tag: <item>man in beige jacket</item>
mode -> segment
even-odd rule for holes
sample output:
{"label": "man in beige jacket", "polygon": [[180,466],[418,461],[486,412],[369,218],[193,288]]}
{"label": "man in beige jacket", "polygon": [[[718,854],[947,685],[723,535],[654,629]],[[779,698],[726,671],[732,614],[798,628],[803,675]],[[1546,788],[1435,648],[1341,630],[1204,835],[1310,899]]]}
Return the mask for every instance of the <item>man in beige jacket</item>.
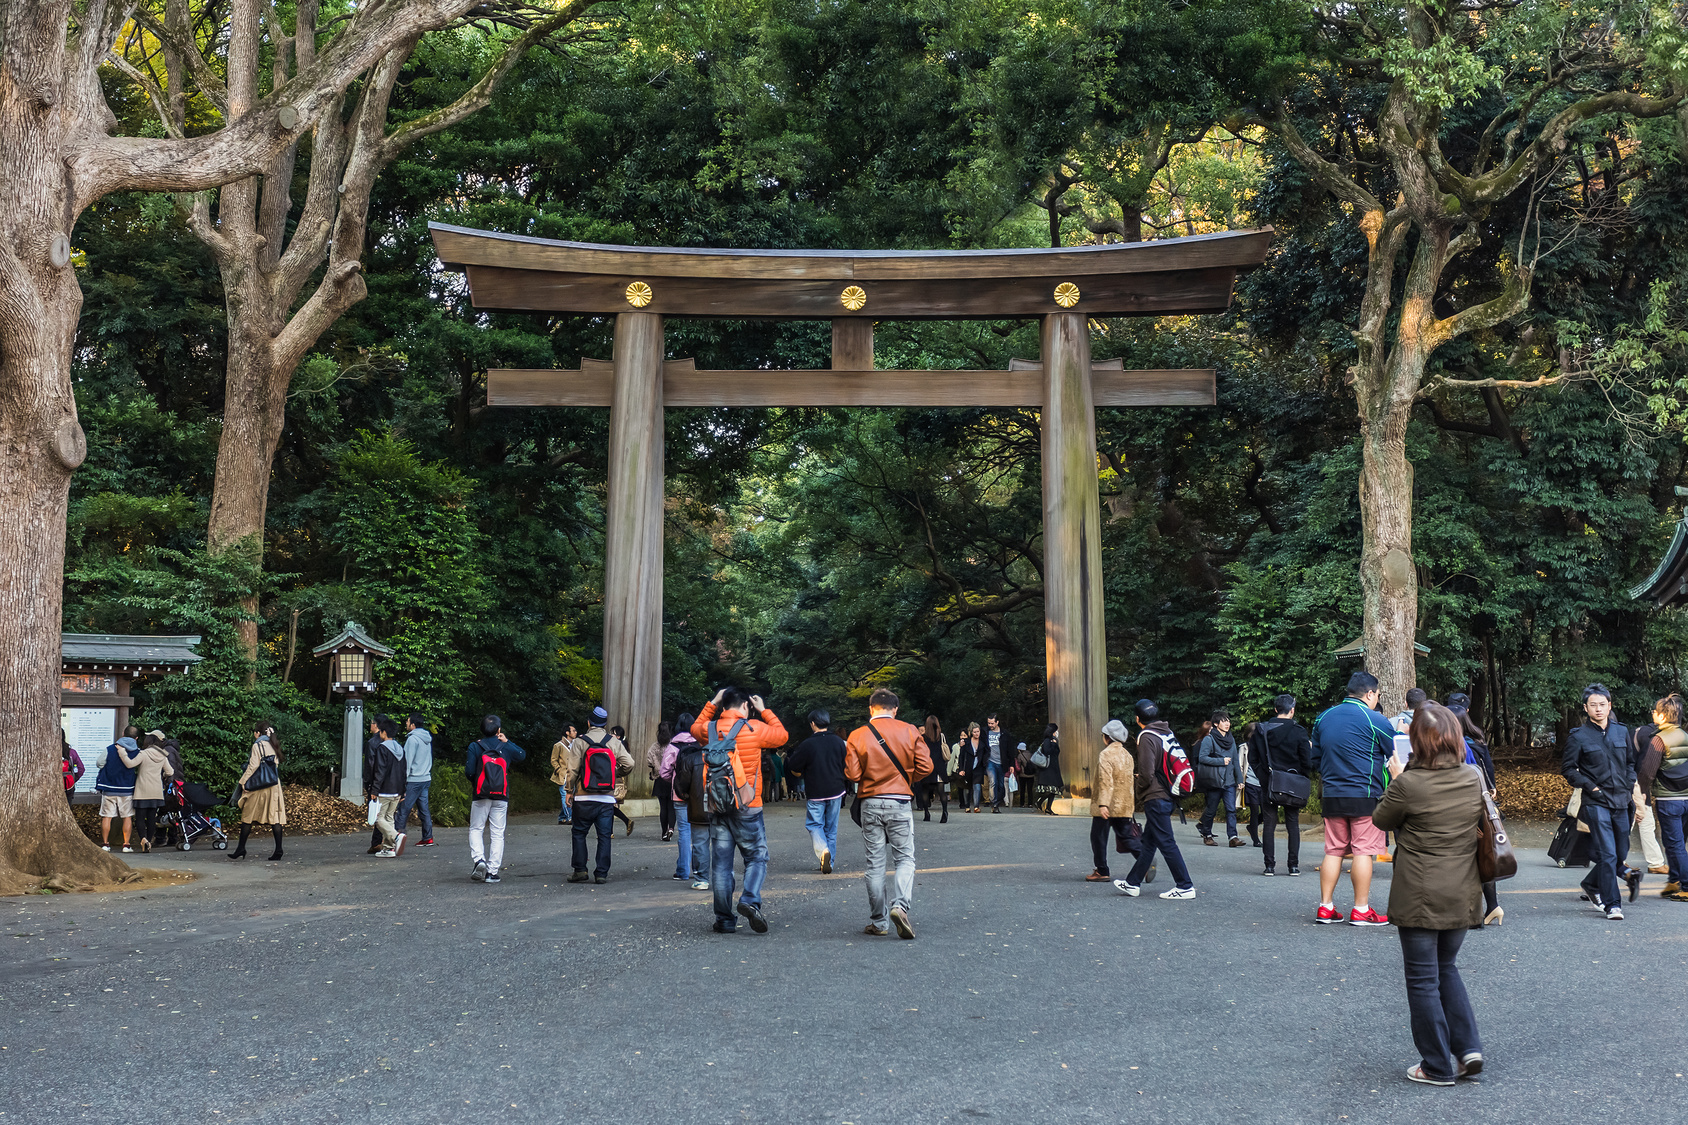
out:
{"label": "man in beige jacket", "polygon": [[621,741],[606,731],[609,715],[602,707],[594,707],[587,733],[567,746],[564,787],[573,794],[572,857],[573,870],[569,882],[586,882],[586,834],[595,827],[597,834],[596,853],[592,881],[598,884],[607,883],[611,861],[611,838],[617,799],[626,795],[626,777],[634,767],[634,759]]}
{"label": "man in beige jacket", "polygon": [[1134,816],[1134,791],[1135,761],[1128,746],[1129,734],[1120,720],[1110,720],[1102,730],[1107,742],[1098,759],[1095,795],[1092,802],[1093,815],[1090,836],[1095,870],[1085,879],[1094,882],[1109,882],[1111,878],[1107,857],[1107,845],[1110,831],[1116,836],[1120,853],[1127,850],[1126,821]]}

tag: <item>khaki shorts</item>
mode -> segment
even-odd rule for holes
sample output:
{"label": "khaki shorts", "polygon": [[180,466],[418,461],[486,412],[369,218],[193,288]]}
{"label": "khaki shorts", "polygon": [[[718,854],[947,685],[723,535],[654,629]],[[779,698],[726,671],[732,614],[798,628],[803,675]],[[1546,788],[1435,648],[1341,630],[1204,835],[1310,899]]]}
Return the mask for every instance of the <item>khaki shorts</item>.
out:
{"label": "khaki shorts", "polygon": [[133,796],[127,795],[101,794],[99,814],[102,817],[111,817],[132,818],[134,809]]}

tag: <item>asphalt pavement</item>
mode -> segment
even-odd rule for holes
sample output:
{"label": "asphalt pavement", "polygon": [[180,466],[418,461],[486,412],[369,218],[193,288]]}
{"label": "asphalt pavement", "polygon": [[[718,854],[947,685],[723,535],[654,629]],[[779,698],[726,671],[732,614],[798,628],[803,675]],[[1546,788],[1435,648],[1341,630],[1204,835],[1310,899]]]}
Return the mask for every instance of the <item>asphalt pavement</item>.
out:
{"label": "asphalt pavement", "polygon": [[[1181,903],[1089,883],[1088,821],[1026,813],[963,815],[916,825],[915,941],[867,936],[859,830],[842,823],[840,873],[819,875],[795,804],[770,806],[769,934],[713,935],[708,895],[671,880],[675,851],[648,818],[616,846],[609,884],[568,884],[568,830],[541,816],[512,822],[501,885],[471,883],[465,830],[438,830],[439,845],[387,861],[364,855],[367,837],[288,838],[286,859],[266,864],[268,843],[237,864],[208,849],[134,857],[138,864],[194,869],[200,880],[158,892],[6,898],[0,978],[0,1121],[387,1122],[777,1122],[876,1125],[881,1122],[1552,1122],[1584,1117],[1676,1120],[1688,1095],[1683,1029],[1688,1023],[1688,906],[1660,900],[1654,875],[1624,922],[1607,922],[1576,899],[1579,872],[1551,868],[1539,848],[1522,851],[1520,876],[1502,885],[1505,925],[1469,935],[1461,959],[1489,1058],[1482,1080],[1445,1090],[1406,1082],[1414,1055],[1394,930],[1316,925],[1318,836],[1308,839],[1301,878],[1261,878],[1258,850],[1201,847],[1192,824],[1177,828],[1199,895]],[[1387,904],[1389,869],[1380,865],[1373,905]]]}

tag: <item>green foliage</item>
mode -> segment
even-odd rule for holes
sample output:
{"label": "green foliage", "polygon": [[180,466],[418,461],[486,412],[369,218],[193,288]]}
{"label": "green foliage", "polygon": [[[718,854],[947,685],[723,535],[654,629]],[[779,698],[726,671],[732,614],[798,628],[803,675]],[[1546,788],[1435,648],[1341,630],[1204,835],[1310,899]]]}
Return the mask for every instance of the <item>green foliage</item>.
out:
{"label": "green foliage", "polygon": [[364,615],[361,619],[394,653],[383,661],[383,705],[395,714],[418,711],[435,724],[462,709],[472,677],[462,641],[477,628],[479,616],[492,602],[476,558],[479,538],[469,510],[470,481],[450,466],[422,463],[413,444],[390,433],[360,432],[337,459],[335,477],[326,499],[337,515],[327,533],[346,561],[348,601]]}

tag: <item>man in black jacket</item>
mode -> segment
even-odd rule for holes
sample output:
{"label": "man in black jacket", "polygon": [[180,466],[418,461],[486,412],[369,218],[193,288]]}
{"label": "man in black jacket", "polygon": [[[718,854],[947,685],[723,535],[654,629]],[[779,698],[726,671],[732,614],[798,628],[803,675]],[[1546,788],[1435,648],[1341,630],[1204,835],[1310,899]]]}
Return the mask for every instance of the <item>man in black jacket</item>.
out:
{"label": "man in black jacket", "polygon": [[788,773],[802,776],[807,797],[806,825],[822,873],[832,873],[835,854],[839,813],[846,786],[844,771],[846,752],[846,742],[830,730],[830,714],[818,708],[807,716],[813,733],[788,755],[786,766]]}
{"label": "man in black jacket", "polygon": [[[379,733],[382,722],[389,717],[385,715],[378,715],[371,718],[369,724],[370,737],[365,743],[362,760],[362,781],[366,803],[377,799],[372,787],[379,762],[376,754],[382,751],[383,736]],[[372,828],[371,844],[366,854],[376,855],[382,848],[384,840],[381,828],[377,825]]]}
{"label": "man in black jacket", "polygon": [[1274,717],[1259,724],[1250,745],[1250,761],[1260,782],[1265,812],[1261,845],[1264,863],[1263,875],[1272,876],[1276,874],[1275,830],[1281,816],[1287,831],[1287,874],[1299,876],[1300,827],[1298,807],[1275,805],[1270,802],[1271,772],[1275,769],[1308,777],[1311,773],[1311,741],[1307,730],[1294,720],[1297,700],[1287,693],[1274,698]]}
{"label": "man in black jacket", "polygon": [[1583,700],[1587,720],[1569,733],[1563,754],[1561,770],[1572,787],[1582,791],[1580,818],[1589,826],[1593,861],[1581,884],[1586,898],[1610,920],[1622,920],[1620,880],[1627,884],[1632,903],[1638,895],[1644,872],[1627,865],[1632,814],[1631,795],[1637,779],[1635,754],[1627,727],[1612,719],[1610,692],[1603,684],[1595,683],[1584,689]]}

